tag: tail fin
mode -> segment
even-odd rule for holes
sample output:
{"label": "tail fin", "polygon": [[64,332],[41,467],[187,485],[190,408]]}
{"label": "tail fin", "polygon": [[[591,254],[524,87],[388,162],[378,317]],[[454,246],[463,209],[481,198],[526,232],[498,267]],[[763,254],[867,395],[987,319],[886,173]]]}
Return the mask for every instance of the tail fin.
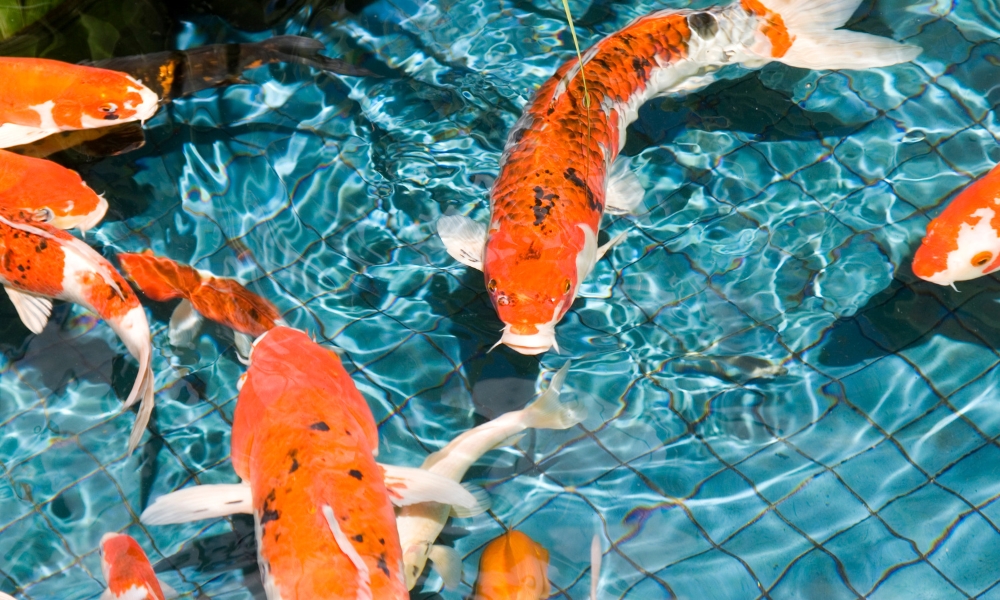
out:
{"label": "tail fin", "polygon": [[862,0],[741,0],[742,7],[757,16],[759,22],[756,42],[753,49],[759,55],[792,66],[811,69],[862,69],[887,66],[912,60],[921,53],[921,48],[878,36],[846,30],[839,30],[855,12]]}
{"label": "tail fin", "polygon": [[559,402],[560,391],[570,366],[570,361],[567,361],[553,377],[547,390],[522,411],[521,419],[526,428],[547,429],[567,429],[583,421],[586,417],[586,410],[578,405]]}
{"label": "tail fin", "polygon": [[135,283],[146,296],[155,301],[165,301],[181,297],[186,298],[201,285],[201,277],[197,270],[168,259],[156,257],[150,250],[141,254],[123,253],[118,255],[121,266],[127,277]]}
{"label": "tail fin", "polygon": [[352,76],[378,76],[366,69],[350,64],[343,60],[329,57],[319,53],[326,48],[323,43],[312,38],[290,35],[274,37],[255,44],[263,53],[269,62],[279,61],[289,63],[297,63],[328,72]]}
{"label": "tail fin", "polygon": [[[137,381],[140,385],[142,397],[134,425],[129,437],[127,451],[130,456],[138,445],[147,426],[155,403],[155,378],[151,364],[151,350],[143,352],[144,356],[140,363],[140,373]],[[130,399],[126,401],[126,407],[130,406],[136,400],[130,396]]]}

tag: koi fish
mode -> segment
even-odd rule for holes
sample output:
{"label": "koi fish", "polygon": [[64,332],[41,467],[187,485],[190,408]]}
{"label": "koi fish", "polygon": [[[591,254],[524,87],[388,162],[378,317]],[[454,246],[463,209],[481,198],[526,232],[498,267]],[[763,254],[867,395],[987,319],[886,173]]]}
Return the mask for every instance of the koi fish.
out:
{"label": "koi fish", "polygon": [[729,6],[698,10],[664,10],[645,15],[594,45],[584,55],[587,99],[578,59],[569,60],[542,86],[510,132],[500,162],[500,172],[491,193],[489,228],[464,216],[443,216],[436,228],[449,254],[464,265],[483,271],[489,297],[505,327],[500,342],[525,355],[539,354],[556,345],[555,327],[572,305],[580,285],[601,257],[625,234],[598,247],[598,230],[603,212],[629,213],[642,201],[643,189],[624,161],[615,161],[625,143],[627,126],[637,118],[639,107],[654,96],[698,90],[712,82],[716,71],[730,64],[756,69],[771,61],[811,69],[860,69],[890,65],[914,59],[921,49],[880,37],[836,28],[845,24],[862,0],[742,0]]}
{"label": "koi fish", "polygon": [[49,161],[20,155],[0,149],[0,209],[10,212],[22,212],[32,215],[33,221],[47,223],[60,229],[78,228],[83,234],[102,220],[108,208],[108,202],[92,190],[76,172]]}
{"label": "koi fish", "polygon": [[126,534],[106,533],[100,542],[102,560],[101,564],[103,573],[108,585],[106,592],[101,596],[101,600],[165,600],[165,592],[172,595],[173,590],[158,580],[146,555],[136,540]]}
{"label": "koi fish", "polygon": [[0,600],[16,600],[15,598],[2,592],[0,592]]}
{"label": "koi fish", "polygon": [[132,121],[146,121],[156,112],[159,100],[155,93],[134,78],[119,72],[37,58],[0,57],[0,80],[11,82],[0,89],[0,149],[25,144],[61,131],[97,128]]}
{"label": "koi fish", "polygon": [[380,465],[374,461],[378,445],[377,428],[370,410],[334,352],[311,341],[304,332],[278,325],[256,340],[252,349],[248,371],[241,380],[231,439],[232,464],[244,483],[197,486],[159,497],[140,517],[144,524],[167,524],[248,512],[254,514],[259,564],[267,597],[272,600],[355,598],[387,600],[407,598],[393,505],[431,500],[473,509],[477,502],[473,494],[451,480],[417,469]]}
{"label": "koi fish", "polygon": [[473,600],[539,600],[550,597],[550,586],[547,574],[549,559],[548,551],[521,531],[511,530],[488,544],[481,555],[479,569],[479,573],[473,595]]}
{"label": "koi fish", "polygon": [[144,82],[164,101],[190,95],[205,89],[244,82],[241,76],[244,71],[275,63],[291,63],[303,65],[327,72],[352,76],[372,76],[371,72],[338,59],[328,57],[319,53],[326,48],[323,43],[311,38],[291,35],[278,36],[256,43],[232,44],[213,44],[181,51],[177,50],[123,57],[115,57],[84,64],[125,73]]}
{"label": "koi fish", "polygon": [[929,223],[924,237],[914,256],[912,267],[915,275],[927,281],[941,285],[953,285],[957,281],[965,281],[989,274],[1000,268],[1000,164],[968,186],[952,200],[941,214]]}
{"label": "koi fish", "polygon": [[[515,442],[526,429],[567,429],[581,422],[586,416],[586,411],[579,407],[559,402],[560,391],[570,365],[568,361],[553,377],[548,389],[535,401],[522,410],[511,412],[461,434],[439,451],[426,458],[420,469],[460,482],[467,471],[485,452]],[[403,551],[404,570],[407,589],[413,589],[429,558],[448,587],[455,587],[461,576],[461,560],[453,548],[434,544],[451,513],[461,516],[472,516],[438,503],[420,503],[401,508],[397,517],[397,526]],[[488,506],[482,499],[480,505],[484,511]]]}
{"label": "koi fish", "polygon": [[[171,316],[169,332],[170,343],[175,346],[190,346],[201,326],[202,316],[231,328],[240,334],[256,338],[278,325],[284,324],[273,304],[251,292],[234,280],[217,277],[209,272],[178,263],[169,259],[155,256],[150,250],[140,254],[123,253],[118,255],[123,271],[149,299],[162,302],[177,298],[184,298]],[[244,356],[249,352],[249,343],[237,334],[237,342]]]}
{"label": "koi fish", "polygon": [[145,313],[136,296],[122,277],[107,260],[82,241],[63,231],[44,223],[29,223],[31,215],[18,213],[19,218],[8,213],[0,216],[0,281],[24,325],[36,335],[43,330],[51,313],[53,299],[69,301],[84,306],[105,320],[139,363],[139,372],[124,406],[129,407],[141,398],[140,408],[128,442],[128,453],[132,452],[138,444],[153,409],[155,388],[153,375],[151,334]]}

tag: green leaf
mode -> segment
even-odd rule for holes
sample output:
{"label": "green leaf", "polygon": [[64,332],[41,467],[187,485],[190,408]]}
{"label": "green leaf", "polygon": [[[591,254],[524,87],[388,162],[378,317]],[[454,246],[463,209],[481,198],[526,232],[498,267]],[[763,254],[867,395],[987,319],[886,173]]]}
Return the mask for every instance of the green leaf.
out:
{"label": "green leaf", "polygon": [[51,9],[61,4],[64,0],[0,0],[0,40],[9,38],[25,27],[31,24],[42,17]]}

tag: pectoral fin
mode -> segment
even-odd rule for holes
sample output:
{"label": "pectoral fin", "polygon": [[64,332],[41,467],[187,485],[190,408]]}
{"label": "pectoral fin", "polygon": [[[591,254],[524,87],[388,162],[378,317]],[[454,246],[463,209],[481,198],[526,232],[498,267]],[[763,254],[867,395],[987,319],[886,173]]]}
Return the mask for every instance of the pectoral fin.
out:
{"label": "pectoral fin", "polygon": [[190,301],[183,299],[173,311],[169,324],[168,337],[170,345],[177,347],[193,347],[202,325],[204,319],[193,307]]}
{"label": "pectoral fin", "polygon": [[623,231],[603,245],[598,248],[596,256],[598,261],[612,248],[623,241],[627,236],[628,231]]}
{"label": "pectoral fin", "polygon": [[619,158],[612,165],[608,178],[605,205],[605,211],[612,214],[624,214],[633,212],[641,203],[644,197],[645,191],[638,178],[631,170],[630,161],[625,158]]}
{"label": "pectoral fin", "polygon": [[462,561],[460,556],[454,548],[440,545],[432,545],[428,554],[428,558],[432,561],[432,565],[434,569],[441,577],[446,588],[451,589],[457,588],[461,580],[462,570]]}
{"label": "pectoral fin", "polygon": [[180,523],[225,516],[241,513],[253,514],[251,487],[245,483],[238,484],[221,484],[201,485],[182,489],[159,497],[140,515],[140,522],[149,525],[158,525]]}
{"label": "pectoral fin", "polygon": [[441,217],[437,222],[437,232],[449,254],[461,263],[478,270],[482,271],[486,237],[486,227],[467,217],[455,215]]}
{"label": "pectoral fin", "polygon": [[351,543],[346,534],[341,530],[333,509],[328,505],[323,505],[321,510],[340,549],[349,559],[357,570],[357,600],[372,600],[372,594],[370,586],[370,572],[366,563]]}
{"label": "pectoral fin", "polygon": [[474,495],[459,483],[453,480],[425,470],[417,468],[393,466],[379,463],[384,472],[385,483],[394,506],[403,506],[425,502],[434,502],[455,506],[469,510],[474,510],[478,503]]}
{"label": "pectoral fin", "polygon": [[22,292],[10,287],[4,287],[7,293],[24,325],[35,334],[41,334],[49,318],[52,308],[52,303],[51,299]]}

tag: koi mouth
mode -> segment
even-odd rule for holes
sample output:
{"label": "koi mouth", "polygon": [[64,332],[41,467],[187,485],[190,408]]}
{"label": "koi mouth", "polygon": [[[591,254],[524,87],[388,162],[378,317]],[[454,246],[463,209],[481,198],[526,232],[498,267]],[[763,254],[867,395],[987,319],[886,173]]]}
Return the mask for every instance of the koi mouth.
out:
{"label": "koi mouth", "polygon": [[555,337],[554,325],[548,324],[543,324],[538,326],[538,332],[533,334],[525,335],[513,333],[510,325],[506,325],[502,336],[499,342],[524,355],[535,355],[540,354],[554,347],[558,354],[559,350]]}

